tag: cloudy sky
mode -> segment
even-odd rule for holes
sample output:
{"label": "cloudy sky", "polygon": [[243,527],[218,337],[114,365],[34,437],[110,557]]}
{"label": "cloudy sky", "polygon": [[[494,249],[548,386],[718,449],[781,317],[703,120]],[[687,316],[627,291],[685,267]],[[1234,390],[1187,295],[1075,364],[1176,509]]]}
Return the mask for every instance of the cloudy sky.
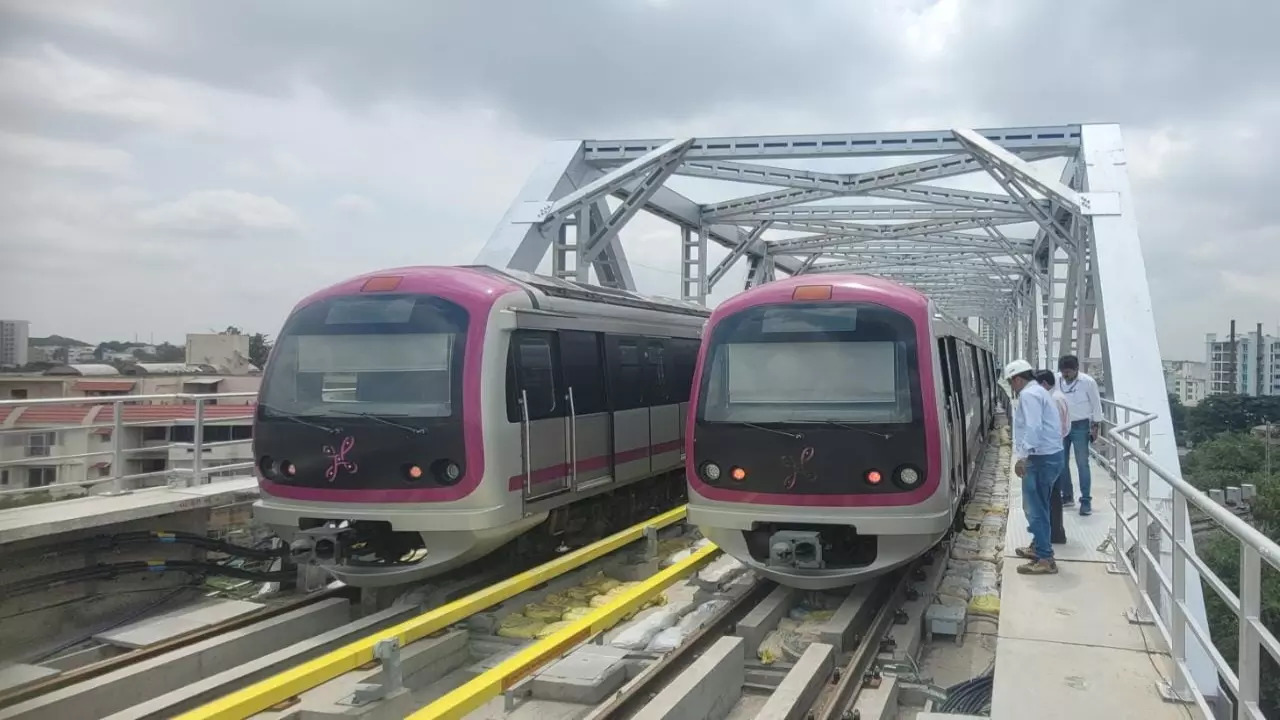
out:
{"label": "cloudy sky", "polygon": [[[78,2],[71,0],[0,0],[0,316],[31,319],[33,334],[169,340],[231,324],[273,334],[294,302],[311,290],[355,273],[394,265],[470,263],[551,139],[899,130],[1104,121],[1123,124],[1164,356],[1202,359],[1204,332],[1225,332],[1228,319],[1275,330],[1280,320],[1280,229],[1266,209],[1279,178],[1280,56],[1274,37],[1280,4],[1228,0],[1220,3],[901,0],[770,2],[751,0],[451,0],[359,3],[334,0]],[[623,236],[638,282],[648,292],[678,295],[677,235],[651,223]]]}

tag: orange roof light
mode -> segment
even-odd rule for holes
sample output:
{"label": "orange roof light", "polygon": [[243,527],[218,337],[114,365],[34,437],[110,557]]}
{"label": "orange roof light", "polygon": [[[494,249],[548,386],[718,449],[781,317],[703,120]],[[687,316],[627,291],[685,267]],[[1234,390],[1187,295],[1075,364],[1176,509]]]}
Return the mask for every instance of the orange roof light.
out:
{"label": "orange roof light", "polygon": [[793,300],[829,300],[832,296],[832,285],[803,285],[796,287],[793,291]]}
{"label": "orange roof light", "polygon": [[369,278],[365,281],[361,288],[361,292],[382,292],[395,290],[401,283],[403,276],[377,276]]}
{"label": "orange roof light", "polygon": [[876,470],[869,470],[866,475],[866,479],[869,484],[878,485],[882,480],[882,476],[880,472]]}

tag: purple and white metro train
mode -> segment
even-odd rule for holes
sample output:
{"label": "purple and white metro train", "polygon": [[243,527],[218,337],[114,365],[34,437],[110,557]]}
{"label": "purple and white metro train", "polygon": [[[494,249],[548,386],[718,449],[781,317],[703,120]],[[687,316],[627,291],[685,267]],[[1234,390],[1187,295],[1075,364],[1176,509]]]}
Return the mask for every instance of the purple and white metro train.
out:
{"label": "purple and white metro train", "polygon": [[947,533],[970,486],[995,416],[997,371],[992,352],[967,326],[943,316],[928,297],[908,287],[877,277],[824,274],[793,277],[754,288],[719,304],[707,324],[698,363],[685,435],[689,491],[688,518],[722,549],[776,582],[806,590],[846,586],[887,572],[923,554]]}
{"label": "purple and white metro train", "polygon": [[268,362],[256,412],[253,444],[262,493],[254,514],[292,544],[296,559],[325,565],[338,579],[355,586],[382,586],[418,580],[473,561],[517,539],[517,550],[553,548],[639,521],[684,501],[683,454],[686,409],[702,327],[710,312],[698,305],[523,273],[478,267],[402,267],[352,278],[315,293],[298,304],[287,319]]}

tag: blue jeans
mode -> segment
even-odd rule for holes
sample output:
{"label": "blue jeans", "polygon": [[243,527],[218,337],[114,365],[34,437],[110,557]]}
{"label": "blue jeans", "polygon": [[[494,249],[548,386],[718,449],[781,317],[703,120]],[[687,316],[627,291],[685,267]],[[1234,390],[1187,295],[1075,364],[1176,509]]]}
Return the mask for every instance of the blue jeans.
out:
{"label": "blue jeans", "polygon": [[1037,559],[1052,559],[1050,504],[1052,494],[1055,490],[1061,468],[1065,462],[1065,453],[1057,453],[1050,455],[1032,455],[1025,461],[1026,470],[1022,483],[1024,508],[1027,514],[1035,552]]}
{"label": "blue jeans", "polygon": [[1072,421],[1069,433],[1063,442],[1064,453],[1062,465],[1058,480],[1058,488],[1065,503],[1074,500],[1073,484],[1070,471],[1069,452],[1074,448],[1077,473],[1080,487],[1080,503],[1091,504],[1091,478],[1089,462],[1090,432],[1091,420]]}

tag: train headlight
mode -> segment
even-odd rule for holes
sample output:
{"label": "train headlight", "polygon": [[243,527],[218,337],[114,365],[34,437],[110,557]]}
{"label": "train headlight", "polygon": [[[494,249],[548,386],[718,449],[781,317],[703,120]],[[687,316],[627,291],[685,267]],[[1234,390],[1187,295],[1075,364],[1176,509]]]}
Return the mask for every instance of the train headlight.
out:
{"label": "train headlight", "polygon": [[460,480],[462,473],[462,468],[455,462],[447,459],[438,461],[433,465],[433,471],[440,482],[446,485],[452,485]]}
{"label": "train headlight", "polygon": [[910,489],[917,487],[920,483],[922,478],[920,471],[913,467],[907,466],[903,466],[898,469],[896,476],[898,484],[905,488]]}
{"label": "train headlight", "polygon": [[881,473],[877,470],[874,469],[867,472],[865,476],[867,483],[874,486],[880,484],[883,478]]}
{"label": "train headlight", "polygon": [[280,463],[280,472],[289,477],[294,477],[297,472],[296,467],[292,462],[285,460]]}
{"label": "train headlight", "polygon": [[720,467],[713,462],[705,462],[701,468],[701,474],[706,481],[711,482],[716,482],[721,478],[722,472]]}
{"label": "train headlight", "polygon": [[267,478],[271,478],[276,477],[277,473],[276,467],[273,459],[269,455],[265,455],[260,458],[258,465],[258,468],[262,475]]}

